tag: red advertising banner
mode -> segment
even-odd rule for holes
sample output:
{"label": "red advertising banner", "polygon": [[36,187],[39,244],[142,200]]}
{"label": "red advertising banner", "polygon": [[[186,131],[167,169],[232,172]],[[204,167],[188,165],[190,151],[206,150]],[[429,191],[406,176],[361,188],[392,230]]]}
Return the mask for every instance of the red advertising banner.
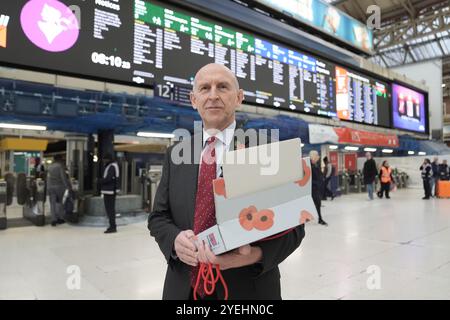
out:
{"label": "red advertising banner", "polygon": [[357,154],[353,153],[349,153],[351,154],[344,154],[344,165],[346,170],[352,172],[356,172],[357,168]]}
{"label": "red advertising banner", "polygon": [[399,147],[399,141],[397,135],[391,135],[379,133],[371,132],[356,130],[348,128],[334,128],[334,129],[338,136],[339,143],[345,143],[358,145],[377,146],[395,147]]}

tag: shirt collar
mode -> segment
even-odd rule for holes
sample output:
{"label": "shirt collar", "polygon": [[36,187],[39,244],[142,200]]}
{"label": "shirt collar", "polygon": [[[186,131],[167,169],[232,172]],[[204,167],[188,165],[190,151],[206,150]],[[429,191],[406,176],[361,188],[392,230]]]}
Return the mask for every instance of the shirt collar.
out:
{"label": "shirt collar", "polygon": [[[229,145],[230,146],[233,139],[234,133],[236,126],[236,121],[233,121],[229,126],[222,131],[219,132],[214,136],[219,140],[226,146],[226,149],[229,149]],[[205,146],[206,142],[211,136],[204,128],[203,130],[203,146]]]}

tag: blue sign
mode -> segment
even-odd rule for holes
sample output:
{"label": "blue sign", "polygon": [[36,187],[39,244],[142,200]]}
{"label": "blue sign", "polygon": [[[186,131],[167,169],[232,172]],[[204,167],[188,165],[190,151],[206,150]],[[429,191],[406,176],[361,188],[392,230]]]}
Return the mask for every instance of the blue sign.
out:
{"label": "blue sign", "polygon": [[256,0],[256,1],[285,14],[299,21],[307,24],[319,30],[366,52],[371,53],[373,49],[373,33],[368,27],[359,21],[349,16],[335,7],[319,0],[286,0],[282,1],[276,0]]}
{"label": "blue sign", "polygon": [[270,42],[258,39],[255,39],[255,53],[263,57],[267,58],[272,59],[272,51],[273,53],[272,44]]}

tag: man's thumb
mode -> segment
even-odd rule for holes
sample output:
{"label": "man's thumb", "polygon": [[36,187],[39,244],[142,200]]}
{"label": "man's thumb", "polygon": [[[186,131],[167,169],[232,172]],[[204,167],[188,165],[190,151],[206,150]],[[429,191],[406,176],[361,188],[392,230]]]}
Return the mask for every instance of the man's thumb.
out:
{"label": "man's thumb", "polygon": [[191,230],[185,230],[184,233],[184,235],[188,238],[194,237],[195,235],[193,231]]}

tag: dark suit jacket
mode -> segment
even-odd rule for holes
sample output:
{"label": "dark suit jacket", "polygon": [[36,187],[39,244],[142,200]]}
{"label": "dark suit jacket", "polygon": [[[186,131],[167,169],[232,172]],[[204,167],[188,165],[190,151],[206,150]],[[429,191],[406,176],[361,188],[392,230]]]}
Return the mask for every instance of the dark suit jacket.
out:
{"label": "dark suit jacket", "polygon": [[[199,163],[202,143],[201,133],[170,147],[167,151],[164,162],[161,180],[156,194],[152,213],[149,215],[148,226],[150,233],[156,240],[168,264],[163,293],[163,299],[178,300],[188,299],[191,291],[190,278],[191,267],[182,262],[173,256],[174,240],[181,231],[193,228],[198,171],[199,164],[175,164],[170,155],[175,147],[178,151],[180,146],[186,146],[190,145],[193,151],[194,139],[199,139],[200,148],[190,155],[191,163],[195,159]],[[287,258],[300,244],[305,234],[303,224],[282,237],[272,240],[260,242],[253,244],[262,248],[263,257],[261,262],[253,265],[222,271],[223,276],[227,284],[229,293],[229,299],[281,299],[280,273],[277,265]],[[220,282],[215,289],[219,299],[223,299],[224,291]],[[236,149],[237,142],[236,138],[229,149]],[[246,147],[251,146],[247,141]]]}

